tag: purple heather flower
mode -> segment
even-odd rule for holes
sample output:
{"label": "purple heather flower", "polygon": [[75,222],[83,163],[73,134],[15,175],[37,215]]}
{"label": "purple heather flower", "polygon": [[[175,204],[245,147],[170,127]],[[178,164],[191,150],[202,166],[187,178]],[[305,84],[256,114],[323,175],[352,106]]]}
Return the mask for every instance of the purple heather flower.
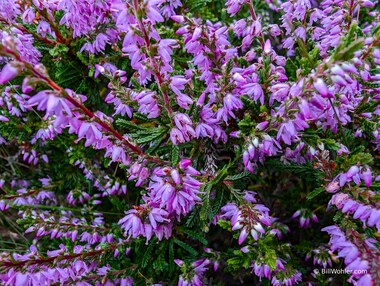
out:
{"label": "purple heather flower", "polygon": [[227,8],[227,12],[232,16],[233,16],[240,10],[241,6],[245,4],[246,2],[246,0],[228,0],[226,3]]}
{"label": "purple heather flower", "polygon": [[[257,276],[260,278],[260,282],[263,277],[270,279],[272,274],[272,271],[269,266],[263,263],[261,263],[257,261],[256,261],[250,266],[252,267],[255,274]],[[280,271],[285,269],[285,268],[283,264],[284,263],[286,262],[281,259],[277,259],[276,264],[276,271]]]}
{"label": "purple heather flower", "polygon": [[269,25],[270,29],[269,31],[270,31],[271,36],[276,37],[280,35],[281,35],[281,30],[277,24],[271,24],[273,25]]}
{"label": "purple heather flower", "polygon": [[178,23],[182,23],[186,20],[185,19],[183,16],[179,15],[174,15],[170,17],[172,20]]}
{"label": "purple heather flower", "polygon": [[282,101],[288,96],[290,88],[288,84],[283,83],[279,83],[270,87],[270,89],[272,93],[270,97],[270,104],[272,105],[275,100],[280,102]]}
{"label": "purple heather flower", "polygon": [[338,191],[340,188],[339,182],[338,181],[334,181],[330,183],[326,186],[326,191],[330,193],[334,193]]}
{"label": "purple heather flower", "polygon": [[170,138],[172,142],[174,145],[178,145],[180,143],[184,143],[185,141],[184,137],[182,133],[179,129],[175,128],[173,128],[170,133]]}
{"label": "purple heather flower", "polygon": [[[360,270],[360,272],[356,272],[349,278],[351,279],[355,278],[356,280],[360,280],[363,276],[368,275],[364,270],[369,270],[369,263],[362,257],[360,252],[356,245],[349,240],[346,236],[344,232],[337,226],[333,225],[328,227],[323,228],[322,231],[325,231],[330,234],[330,250],[338,252],[338,257],[344,258],[345,265],[347,270]],[[370,277],[366,276],[362,281],[367,281]]]}
{"label": "purple heather flower", "polygon": [[314,84],[315,89],[317,90],[320,95],[324,98],[333,98],[333,97],[326,85],[322,79],[318,78]]}
{"label": "purple heather flower", "polygon": [[259,277],[261,279],[263,277],[267,278],[269,279],[271,275],[271,270],[269,266],[265,264],[257,264],[257,262],[255,262],[253,266],[254,271],[255,275]]}
{"label": "purple heather flower", "polygon": [[272,49],[271,43],[269,39],[267,40],[266,40],[263,50],[265,55],[269,55],[271,53]]}
{"label": "purple heather flower", "polygon": [[177,113],[174,118],[174,121],[177,127],[172,129],[170,135],[171,141],[172,139],[173,144],[177,145],[179,143],[183,143],[192,139],[196,137],[196,133],[192,126],[192,122],[190,118],[187,114]]}
{"label": "purple heather flower", "polygon": [[299,220],[299,226],[302,228],[306,228],[310,227],[310,224],[311,220],[317,223],[318,221],[318,219],[316,215],[310,211],[306,209],[300,209],[302,210],[298,210],[292,215],[292,219],[294,219],[298,217],[300,217]]}
{"label": "purple heather flower", "polygon": [[373,178],[371,170],[368,168],[363,172],[361,172],[361,176],[363,180],[364,181],[366,186],[369,187],[372,185],[372,178]]}
{"label": "purple heather flower", "polygon": [[16,77],[19,73],[20,72],[13,62],[9,63],[7,63],[3,68],[0,73],[0,84],[4,85],[5,84]]}
{"label": "purple heather flower", "polygon": [[3,122],[9,122],[9,118],[6,117],[2,115],[0,115],[0,121]]}
{"label": "purple heather flower", "polygon": [[[147,205],[140,205],[140,206],[126,212],[127,215],[118,222],[130,237],[136,238],[140,236],[145,236],[148,242],[155,233],[156,236],[160,241],[164,235],[167,239],[171,234],[171,224],[165,225],[171,221],[168,218],[168,212],[162,209],[158,208],[151,207]],[[169,227],[169,229],[165,228]]]}
{"label": "purple heather flower", "polygon": [[180,161],[179,164],[180,168],[183,170],[184,170],[191,165],[191,159],[184,159]]}
{"label": "purple heather flower", "polygon": [[136,210],[130,210],[126,212],[126,216],[118,222],[118,223],[122,225],[122,226],[128,234],[134,238],[145,234],[145,230],[142,222],[140,217],[138,215],[138,211]]}
{"label": "purple heather flower", "polygon": [[37,33],[39,33],[42,37],[46,37],[47,34],[55,38],[55,34],[52,30],[49,23],[45,21],[39,21],[39,24],[37,28]]}
{"label": "purple heather flower", "polygon": [[7,201],[1,200],[0,201],[0,210],[4,212],[6,210],[10,207],[9,206],[6,202]]}
{"label": "purple heather flower", "polygon": [[306,32],[305,28],[304,28],[301,26],[297,28],[294,32],[294,33],[296,36],[304,41],[306,41]]}
{"label": "purple heather flower", "polygon": [[131,97],[139,103],[139,107],[138,111],[149,116],[146,117],[151,118],[155,118],[159,116],[160,114],[160,109],[157,103],[156,99],[157,95],[156,92],[145,90],[142,91],[138,93],[134,92]]}
{"label": "purple heather flower", "polygon": [[231,94],[227,94],[224,98],[223,101],[224,105],[223,108],[218,110],[217,115],[217,119],[223,119],[226,124],[228,124],[228,119],[231,118],[236,118],[236,117],[233,111],[236,110],[243,108],[243,104],[239,98]]}
{"label": "purple heather flower", "polygon": [[302,276],[301,272],[293,270],[289,270],[285,269],[286,270],[280,271],[273,276],[271,280],[272,285],[274,286],[289,285],[289,286],[293,285],[298,284],[298,282],[302,281]]}
{"label": "purple heather flower", "polygon": [[259,122],[261,123],[257,124],[256,129],[260,131],[264,130],[269,124],[269,121],[262,121],[264,122]]}
{"label": "purple heather flower", "polygon": [[330,256],[331,256],[331,252],[323,247],[320,248],[316,249],[314,249],[311,253],[307,254],[307,255],[305,259],[306,260],[310,259],[311,256],[313,256],[313,265],[320,265],[326,268],[328,264],[331,268],[332,266],[332,262]]}
{"label": "purple heather flower", "polygon": [[183,90],[188,82],[188,80],[181,76],[175,76],[171,78],[172,82],[171,80],[170,86],[172,90],[177,96],[177,102],[179,106],[185,109],[189,109],[189,104],[190,106],[193,102],[193,101],[189,96],[182,93],[181,90]]}
{"label": "purple heather flower", "polygon": [[207,266],[211,263],[208,259],[202,259],[194,262],[189,266],[191,267],[185,267],[185,263],[181,260],[175,258],[175,262],[179,267],[186,269],[186,273],[183,273],[179,278],[178,286],[199,286],[203,285],[202,279],[205,271],[207,270]]}
{"label": "purple heather flower", "polygon": [[72,117],[72,113],[70,107],[70,103],[65,99],[61,97],[58,97],[54,92],[48,91],[42,91],[40,92],[39,92],[28,100],[28,104],[31,106],[37,105],[37,110],[46,110],[46,116],[50,116],[54,115],[61,116],[63,115],[63,111],[65,111],[65,114]]}
{"label": "purple heather flower", "polygon": [[359,168],[357,166],[354,166],[350,167],[350,168],[346,174],[347,179],[351,179],[354,176],[359,172]]}
{"label": "purple heather flower", "polygon": [[247,84],[242,86],[242,92],[246,94],[256,101],[260,101],[261,104],[264,104],[264,94],[261,85],[258,83],[249,83]]}
{"label": "purple heather flower", "polygon": [[269,209],[264,206],[260,204],[248,205],[243,205],[239,207],[234,204],[230,203],[221,208],[222,214],[221,219],[230,219],[231,221],[232,230],[241,230],[238,241],[239,244],[242,244],[247,238],[249,234],[251,235],[254,240],[258,240],[262,234],[266,233],[263,224],[270,227],[271,221],[270,217],[268,213]]}

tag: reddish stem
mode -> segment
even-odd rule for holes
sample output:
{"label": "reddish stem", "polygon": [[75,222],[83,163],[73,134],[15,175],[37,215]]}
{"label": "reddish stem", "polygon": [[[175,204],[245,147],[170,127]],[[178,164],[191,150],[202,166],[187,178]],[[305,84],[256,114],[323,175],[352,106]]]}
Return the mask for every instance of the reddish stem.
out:
{"label": "reddish stem", "polygon": [[86,257],[91,257],[99,255],[106,251],[111,251],[115,250],[118,246],[118,244],[110,244],[110,245],[107,249],[103,249],[91,251],[86,253],[68,254],[60,256],[50,257],[44,258],[42,257],[34,259],[29,260],[17,261],[0,261],[0,268],[15,268],[33,265],[38,264],[43,264],[52,262],[56,260],[60,261],[67,260],[71,260],[82,256],[88,258]]}
{"label": "reddish stem", "polygon": [[158,65],[154,57],[150,56],[149,50],[150,50],[151,45],[149,37],[144,25],[141,20],[138,16],[138,0],[134,0],[133,3],[135,15],[136,19],[137,19],[140,30],[143,32],[145,44],[147,51],[152,63],[154,71],[154,74],[157,80],[158,85],[163,95],[164,102],[170,118],[173,112],[167,92],[163,90],[162,86],[163,84],[163,80],[161,75],[159,71]]}
{"label": "reddish stem", "polygon": [[2,199],[9,200],[17,198],[30,196],[35,194],[39,192],[39,190],[34,190],[26,193],[14,195],[9,196],[5,196],[0,199]]}
{"label": "reddish stem", "polygon": [[72,97],[61,87],[49,78],[38,71],[35,67],[30,64],[26,62],[16,53],[4,47],[7,53],[11,54],[17,61],[21,62],[36,76],[40,79],[44,81],[54,90],[58,92],[63,95],[66,100],[67,100],[83,112],[83,113],[96,122],[106,130],[112,134],[125,145],[134,153],[140,156],[144,157],[152,162],[160,164],[165,164],[166,162],[159,158],[150,156],[146,154],[136,145],[132,144],[129,140],[125,138],[116,130],[110,125],[98,117],[91,111],[88,108]]}
{"label": "reddish stem", "polygon": [[51,19],[46,11],[47,10],[43,10],[42,12],[41,10],[41,15],[44,16],[45,20],[47,20],[54,32],[57,38],[58,42],[64,44],[68,44],[70,40],[65,38],[60,32],[59,29],[52,19]]}
{"label": "reddish stem", "polygon": [[368,47],[368,49],[361,57],[362,60],[367,58],[371,53],[372,52],[372,48],[377,46],[380,42],[380,39],[375,39],[372,44],[371,43]]}
{"label": "reddish stem", "polygon": [[49,39],[41,36],[36,33],[34,33],[23,26],[15,23],[11,24],[4,18],[0,16],[0,21],[8,25],[11,25],[15,27],[25,33],[30,34],[31,34],[39,40],[45,43],[50,45],[54,45],[54,47],[57,43],[56,42]]}
{"label": "reddish stem", "polygon": [[97,226],[85,225],[69,223],[61,222],[43,221],[38,222],[41,224],[53,225],[60,226],[64,226],[76,228],[94,229],[107,230],[109,230],[105,227],[101,226]]}
{"label": "reddish stem", "polygon": [[[257,21],[257,17],[254,9],[252,1],[249,1],[249,9],[251,16],[254,21]],[[264,33],[260,32],[260,36],[261,36],[259,39],[260,43],[262,47],[263,49],[265,44],[265,39],[263,34]]]}

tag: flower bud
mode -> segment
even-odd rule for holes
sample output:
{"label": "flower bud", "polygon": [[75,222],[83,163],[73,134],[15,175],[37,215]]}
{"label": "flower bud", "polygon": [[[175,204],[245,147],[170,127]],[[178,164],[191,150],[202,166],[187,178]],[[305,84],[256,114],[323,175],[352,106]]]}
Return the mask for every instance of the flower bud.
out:
{"label": "flower bud", "polygon": [[269,55],[272,49],[271,43],[269,39],[267,40],[266,41],[264,47],[264,49],[263,50],[265,55]]}
{"label": "flower bud", "polygon": [[2,115],[0,115],[0,122],[9,122],[9,119],[6,117]]}
{"label": "flower bud", "polygon": [[31,92],[32,90],[33,92],[33,88],[30,84],[31,79],[30,77],[26,77],[23,81],[22,86],[22,92],[27,94]]}
{"label": "flower bud", "polygon": [[338,181],[335,181],[331,182],[331,183],[327,185],[326,190],[326,191],[330,193],[334,193],[338,191],[340,187],[340,186]]}
{"label": "flower bud", "polygon": [[180,161],[179,164],[180,168],[183,170],[184,170],[189,166],[191,165],[191,160],[189,159],[184,159]]}
{"label": "flower bud", "polygon": [[103,74],[105,72],[105,68],[102,66],[97,64],[96,63],[95,68],[99,73]]}
{"label": "flower bud", "polygon": [[185,19],[183,16],[179,15],[174,15],[170,17],[172,18],[171,19],[177,23],[182,23],[186,20]]}
{"label": "flower bud", "polygon": [[175,184],[179,184],[181,183],[180,176],[177,170],[175,169],[174,168],[171,172],[171,176]]}
{"label": "flower bud", "polygon": [[359,168],[356,166],[352,166],[348,171],[346,174],[347,178],[349,179],[356,175],[359,171]]}
{"label": "flower bud", "polygon": [[5,84],[13,79],[18,75],[19,71],[19,69],[15,67],[13,63],[11,62],[12,63],[8,63],[5,65],[0,73],[0,84],[4,85]]}
{"label": "flower bud", "polygon": [[269,123],[269,121],[264,121],[262,122],[258,124],[257,124],[256,128],[260,131],[264,130],[268,125]]}
{"label": "flower bud", "polygon": [[370,169],[366,169],[363,173],[362,171],[362,178],[364,181],[366,186],[369,187],[372,185],[372,173]]}
{"label": "flower bud", "polygon": [[314,84],[315,89],[316,89],[321,96],[325,98],[329,97],[329,91],[326,85],[322,79],[318,78],[316,82]]}
{"label": "flower bud", "polygon": [[274,24],[269,26],[270,27],[270,31],[269,29],[271,36],[276,37],[280,35],[281,34],[281,30],[277,24]]}

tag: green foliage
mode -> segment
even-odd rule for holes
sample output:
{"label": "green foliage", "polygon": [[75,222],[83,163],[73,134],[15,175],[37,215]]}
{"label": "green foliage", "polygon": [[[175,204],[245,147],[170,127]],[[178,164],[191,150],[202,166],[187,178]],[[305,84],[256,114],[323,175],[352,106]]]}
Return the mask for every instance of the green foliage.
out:
{"label": "green foliage", "polygon": [[314,189],[313,191],[308,194],[306,198],[308,199],[306,200],[312,200],[321,194],[325,192],[325,189],[321,187]]}
{"label": "green foliage", "polygon": [[347,61],[352,59],[354,55],[354,53],[364,46],[364,39],[362,38],[358,38],[356,37],[357,29],[357,22],[353,21],[348,32],[342,40],[341,42],[335,50],[331,58],[335,61]]}
{"label": "green foliage", "polygon": [[171,161],[173,166],[177,165],[179,161],[180,157],[179,156],[179,148],[178,146],[174,146],[172,147],[171,156]]}
{"label": "green foliage", "polygon": [[336,157],[337,165],[341,168],[336,170],[336,172],[346,170],[350,167],[357,164],[363,165],[370,164],[373,162],[373,158],[371,154],[358,149],[355,153],[355,149],[350,156],[341,156],[337,158]]}
{"label": "green foliage", "polygon": [[272,168],[277,170],[279,171],[283,171],[290,172],[299,176],[310,182],[312,182],[318,184],[322,178],[324,174],[320,171],[316,170],[312,164],[310,163],[305,164],[301,165],[292,163],[286,164],[284,164],[276,160],[268,160],[266,164],[268,168]]}
{"label": "green foliage", "polygon": [[190,254],[195,257],[199,254],[198,253],[193,247],[186,243],[182,241],[175,238],[173,238],[173,242],[179,246],[183,249]]}
{"label": "green foliage", "polygon": [[237,181],[248,177],[252,174],[251,173],[247,171],[243,171],[245,172],[242,172],[238,174],[226,177],[226,180],[233,181]]}

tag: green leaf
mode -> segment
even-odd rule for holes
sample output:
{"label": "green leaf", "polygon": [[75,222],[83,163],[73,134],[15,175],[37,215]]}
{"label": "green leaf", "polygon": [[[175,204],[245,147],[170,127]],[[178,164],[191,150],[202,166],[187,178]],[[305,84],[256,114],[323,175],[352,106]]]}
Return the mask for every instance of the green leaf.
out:
{"label": "green leaf", "polygon": [[193,227],[195,224],[200,223],[199,218],[200,207],[198,206],[197,205],[189,215],[186,222],[186,226],[189,227]]}
{"label": "green leaf", "polygon": [[231,166],[231,163],[230,163],[226,165],[217,173],[217,174],[215,178],[213,179],[211,183],[214,185],[218,184],[220,182],[226,178],[228,171],[228,170]]}
{"label": "green leaf", "polygon": [[350,60],[354,57],[354,53],[360,49],[364,46],[364,39],[361,38],[352,42],[344,48],[340,49],[339,52],[338,52],[333,55],[333,59],[336,61],[346,61]]}
{"label": "green leaf", "polygon": [[117,119],[116,122],[117,125],[128,129],[128,131],[133,130],[142,130],[146,129],[142,127],[124,119]]}
{"label": "green leaf", "polygon": [[177,165],[179,161],[179,147],[177,145],[173,145],[171,151],[171,161],[173,166]]}
{"label": "green leaf", "polygon": [[57,79],[57,83],[61,86],[66,87],[78,86],[80,83],[82,79],[81,69],[72,65],[67,65],[69,66],[59,67],[57,70],[55,74],[55,78]]}
{"label": "green leaf", "polygon": [[373,190],[380,191],[380,182],[373,182],[370,188]]}
{"label": "green leaf", "polygon": [[270,268],[271,270],[275,270],[277,265],[277,256],[275,250],[271,249],[267,249],[265,253],[265,259],[264,257],[265,264],[267,264]]}
{"label": "green leaf", "polygon": [[176,244],[185,250],[189,253],[194,256],[197,256],[198,254],[198,253],[194,248],[187,244],[182,241],[179,240],[175,238],[173,240],[175,244]]}
{"label": "green leaf", "polygon": [[168,264],[165,259],[164,255],[162,254],[161,253],[153,263],[153,269],[157,271],[161,271],[160,272],[164,270],[164,268],[166,268]]}
{"label": "green leaf", "polygon": [[146,150],[146,153],[151,154],[161,145],[162,141],[166,138],[166,134],[162,134],[164,135],[161,135],[161,137],[157,138],[153,144]]}
{"label": "green leaf", "polygon": [[223,189],[218,191],[216,197],[212,206],[212,217],[213,217],[219,212],[221,207],[222,207],[224,195],[225,190]]}
{"label": "green leaf", "polygon": [[275,168],[279,170],[292,172],[299,175],[304,175],[306,179],[312,179],[315,183],[316,179],[320,179],[322,175],[323,175],[321,171],[316,170],[311,163],[300,165],[292,163],[288,164],[285,164],[279,161],[271,159],[266,162],[266,166],[271,168]]}
{"label": "green leaf", "polygon": [[174,271],[175,267],[174,260],[174,245],[173,240],[170,240],[169,245],[169,270],[170,272]]}
{"label": "green leaf", "polygon": [[188,229],[182,229],[183,232],[193,239],[197,240],[203,244],[203,245],[207,245],[208,243],[207,239],[205,239],[203,235],[201,234],[203,233],[199,233]]}
{"label": "green leaf", "polygon": [[326,148],[331,150],[336,151],[340,149],[341,147],[341,145],[335,140],[331,138],[327,138],[329,139],[322,139],[321,141],[324,143]]}
{"label": "green leaf", "polygon": [[222,219],[218,220],[217,224],[223,229],[228,230],[226,231],[230,231],[232,230],[231,225],[231,223],[229,221],[221,220]]}
{"label": "green leaf", "polygon": [[342,219],[343,215],[341,212],[337,212],[334,216],[333,219],[334,223],[338,223]]}
{"label": "green leaf", "polygon": [[56,44],[52,49],[49,49],[49,53],[52,57],[56,57],[60,55],[61,53],[65,53],[69,51],[69,47],[65,46],[67,45],[59,44],[60,43]]}
{"label": "green leaf", "polygon": [[201,208],[200,215],[200,219],[206,223],[210,216],[210,194],[213,184],[211,183],[209,183],[205,185],[203,192],[205,193],[203,199],[203,204]]}
{"label": "green leaf", "polygon": [[136,112],[135,112],[133,116],[134,118],[135,119],[142,122],[143,123],[145,123],[150,122],[148,118],[144,115],[140,113]]}
{"label": "green leaf", "polygon": [[226,177],[226,180],[231,181],[236,181],[247,177],[251,175],[252,173],[248,171],[246,171],[235,175]]}
{"label": "green leaf", "polygon": [[320,194],[325,192],[325,189],[321,187],[314,189],[313,191],[309,193],[306,197],[307,200],[311,200],[318,196]]}
{"label": "green leaf", "polygon": [[146,268],[147,264],[148,266],[148,261],[150,260],[155,242],[154,240],[151,240],[148,247],[147,248],[144,254],[142,259],[141,266],[142,268]]}
{"label": "green leaf", "polygon": [[166,129],[164,128],[157,128],[153,131],[151,131],[151,135],[145,136],[141,138],[137,139],[137,143],[139,144],[146,143],[150,142],[159,137],[164,133],[165,133]]}

